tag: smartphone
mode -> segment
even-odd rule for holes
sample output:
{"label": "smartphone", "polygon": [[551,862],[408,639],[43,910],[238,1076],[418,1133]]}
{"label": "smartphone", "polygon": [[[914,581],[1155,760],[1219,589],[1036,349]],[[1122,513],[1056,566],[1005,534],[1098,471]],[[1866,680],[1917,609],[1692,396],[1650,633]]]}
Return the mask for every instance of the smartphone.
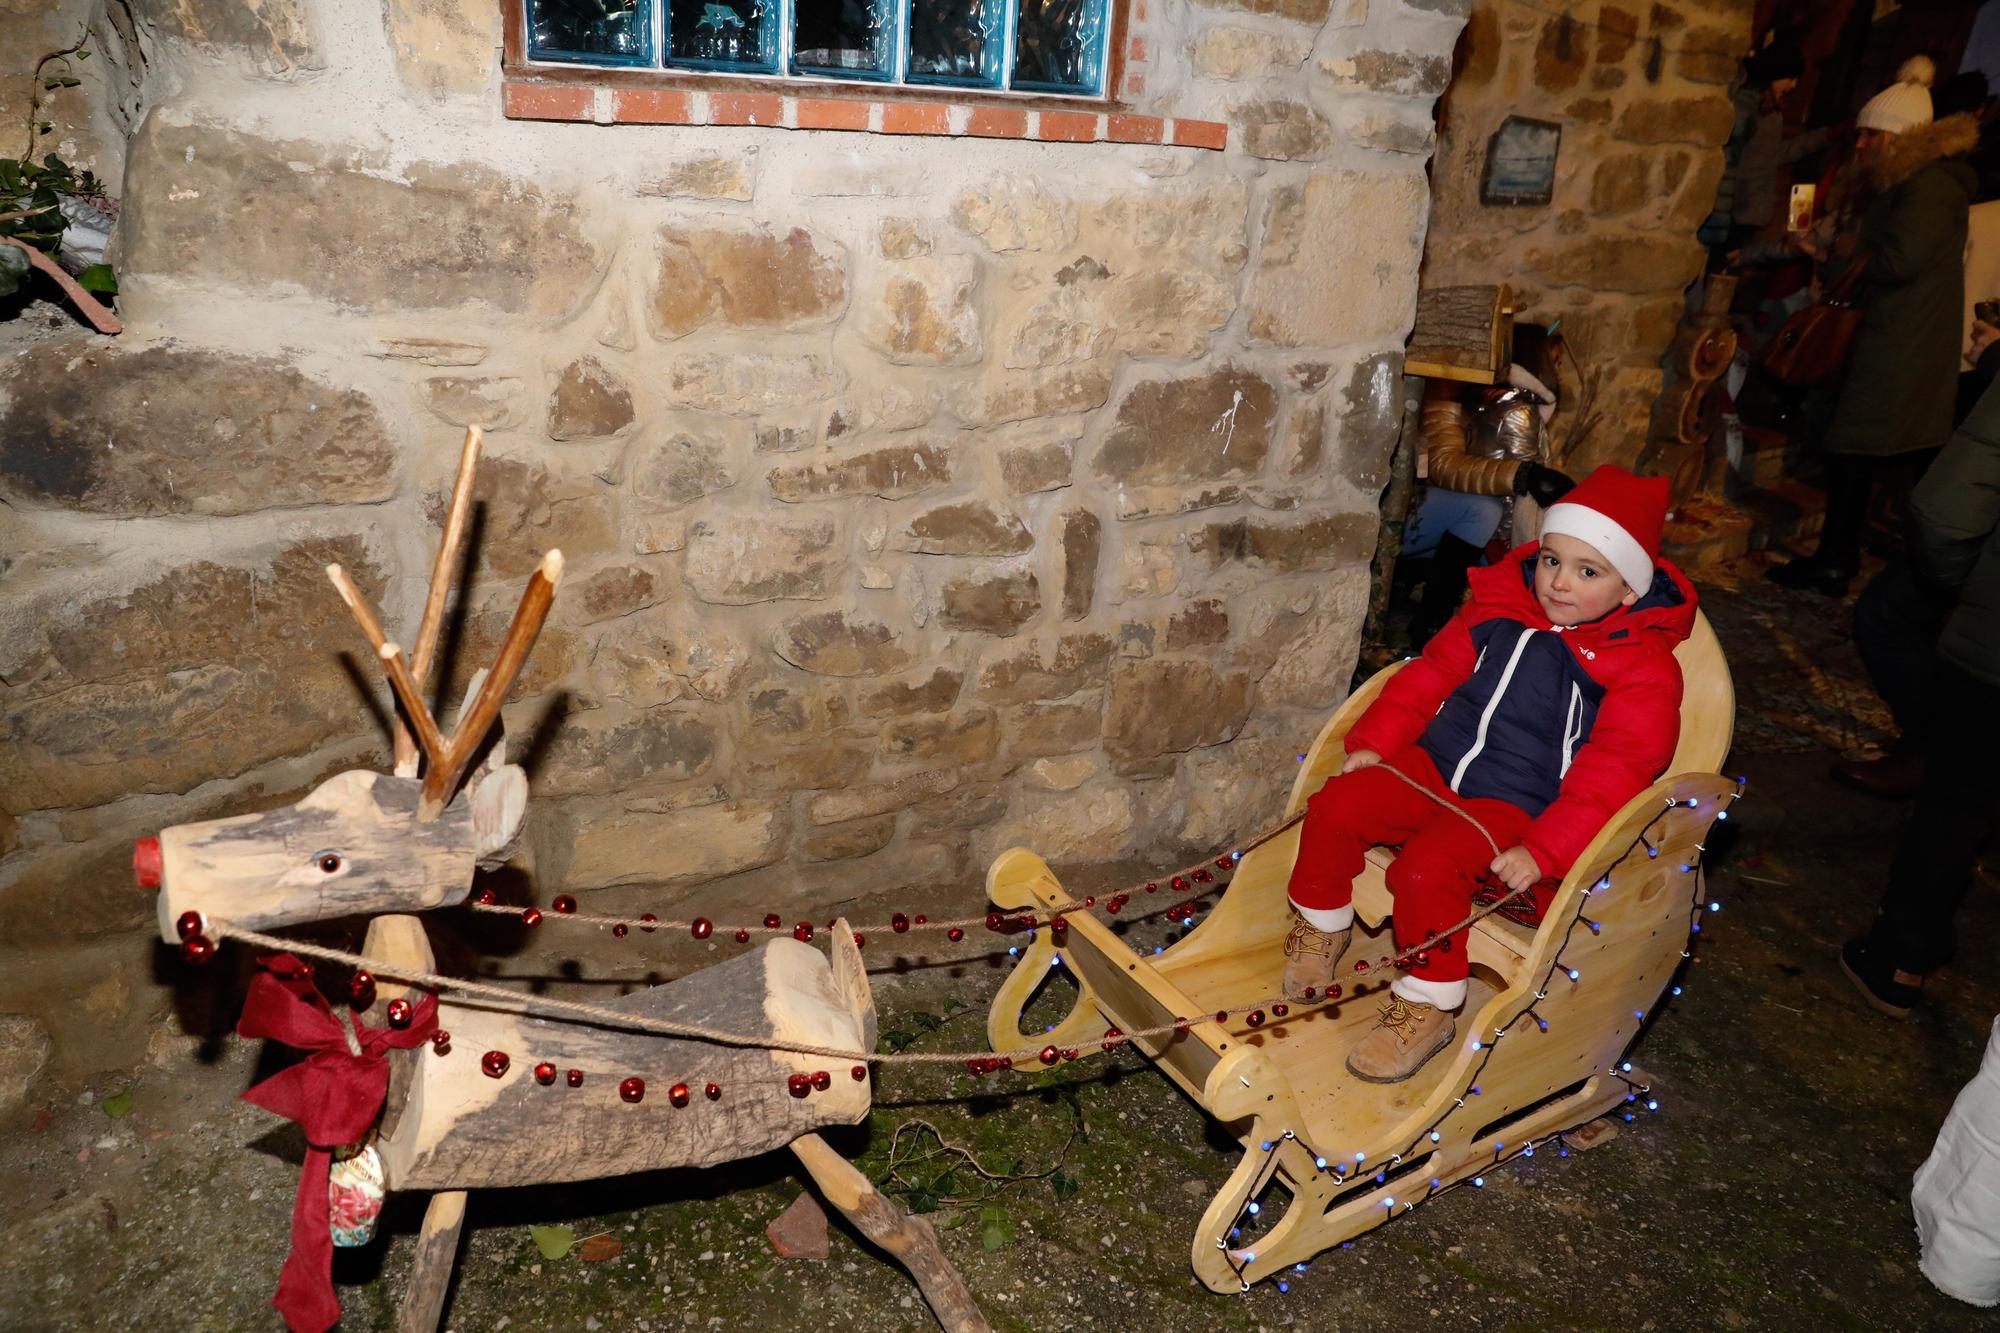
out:
{"label": "smartphone", "polygon": [[1794,234],[1809,230],[1813,224],[1817,188],[1815,183],[1793,184],[1790,193],[1787,229]]}

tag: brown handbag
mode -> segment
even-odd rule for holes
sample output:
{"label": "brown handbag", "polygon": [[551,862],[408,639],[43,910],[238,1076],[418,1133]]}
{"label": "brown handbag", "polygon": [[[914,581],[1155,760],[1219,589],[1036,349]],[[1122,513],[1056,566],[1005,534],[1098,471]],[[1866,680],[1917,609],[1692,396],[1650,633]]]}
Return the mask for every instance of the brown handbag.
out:
{"label": "brown handbag", "polygon": [[1852,293],[1866,267],[1869,257],[1860,255],[1816,303],[1791,315],[1766,350],[1761,364],[1772,377],[1788,386],[1803,387],[1825,384],[1837,378],[1845,368],[1862,316],[1852,302]]}

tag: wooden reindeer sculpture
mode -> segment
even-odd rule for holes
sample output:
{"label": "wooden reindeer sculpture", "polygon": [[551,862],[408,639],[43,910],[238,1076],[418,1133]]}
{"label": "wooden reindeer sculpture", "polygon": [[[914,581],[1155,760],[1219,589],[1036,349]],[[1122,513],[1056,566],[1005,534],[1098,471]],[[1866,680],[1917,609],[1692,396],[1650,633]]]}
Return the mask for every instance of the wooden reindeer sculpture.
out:
{"label": "wooden reindeer sculpture", "polygon": [[[471,1188],[577,1181],[670,1167],[720,1164],[789,1145],[830,1203],[910,1270],[942,1323],[952,1330],[988,1327],[927,1224],[904,1215],[813,1131],[866,1119],[872,1100],[867,1068],[769,1047],[667,1037],[613,1025],[532,1017],[507,1004],[445,991],[437,998],[435,1035],[389,1054],[388,1088],[373,1138],[385,1190],[433,1190],[399,1324],[408,1333],[437,1327]],[[363,952],[383,969],[417,977],[435,973],[435,959],[416,911],[464,902],[476,867],[503,860],[525,814],[528,780],[489,733],[542,625],[563,570],[560,552],[550,551],[532,577],[491,670],[476,678],[448,738],[423,700],[466,521],[481,435],[475,427],[466,440],[412,658],[387,638],[361,592],[337,565],[327,572],[375,650],[408,723],[396,723],[394,775],[352,770],[332,777],[293,807],[169,828],[141,843],[134,860],[143,886],[157,888],[161,937],[197,959],[214,948],[207,938],[354,915],[372,915]],[[607,1003],[623,1015],[794,1045],[872,1052],[877,1035],[871,991],[846,923],[827,933],[833,958],[786,938],[688,977]],[[410,989],[383,981],[376,990],[392,1028],[410,1026]]]}

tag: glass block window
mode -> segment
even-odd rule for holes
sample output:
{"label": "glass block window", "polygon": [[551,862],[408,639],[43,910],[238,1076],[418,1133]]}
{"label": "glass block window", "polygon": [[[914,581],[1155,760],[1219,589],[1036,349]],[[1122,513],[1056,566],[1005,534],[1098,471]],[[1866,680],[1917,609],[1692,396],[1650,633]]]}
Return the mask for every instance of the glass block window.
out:
{"label": "glass block window", "polygon": [[1104,91],[1110,0],[523,0],[530,60],[819,80],[862,81],[1096,97]]}

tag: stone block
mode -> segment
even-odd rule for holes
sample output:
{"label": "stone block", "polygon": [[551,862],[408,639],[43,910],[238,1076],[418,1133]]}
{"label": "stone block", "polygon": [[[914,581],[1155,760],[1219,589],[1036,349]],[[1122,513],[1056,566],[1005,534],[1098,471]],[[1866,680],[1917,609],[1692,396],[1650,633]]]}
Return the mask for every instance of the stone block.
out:
{"label": "stone block", "polygon": [[813,825],[826,825],[886,814],[953,790],[959,785],[959,776],[954,769],[942,768],[908,774],[882,783],[854,785],[841,790],[824,792],[810,800],[809,815]]}
{"label": "stone block", "polygon": [[919,220],[910,218],[893,218],[884,220],[877,232],[879,253],[886,259],[903,260],[931,254],[934,246],[928,226]]}
{"label": "stone block", "polygon": [[1198,76],[1232,81],[1253,80],[1299,70],[1310,53],[1310,41],[1299,35],[1240,27],[1216,27],[1198,32],[1188,46],[1189,63]]}
{"label": "stone block", "polygon": [[1709,95],[1650,99],[1629,103],[1618,116],[1616,133],[1619,138],[1638,143],[1689,143],[1708,148],[1718,147],[1725,143],[1733,125],[1734,111],[1730,99],[1719,90]]}
{"label": "stone block", "polygon": [[1468,91],[1485,87],[1498,71],[1504,46],[1496,15],[1490,7],[1472,10],[1459,41],[1462,59],[1455,83]]}
{"label": "stone block", "polygon": [[1007,709],[1006,750],[1010,759],[1020,759],[1069,754],[1093,748],[1098,744],[1103,728],[1104,696],[1101,690],[1089,690],[1055,701],[1030,701]]}
{"label": "stone block", "polygon": [[1543,22],[1535,48],[1532,67],[1535,85],[1542,92],[1560,93],[1574,87],[1581,79],[1589,63],[1591,29],[1568,14],[1551,15]]}
{"label": "stone block", "polygon": [[990,184],[962,192],[952,204],[953,222],[995,252],[1058,250],[1067,246],[1075,239],[1078,222],[1078,206],[1074,201],[1054,195],[1032,175],[1008,174],[996,177]]}
{"label": "stone block", "polygon": [[1286,425],[1283,453],[1283,469],[1287,475],[1296,477],[1310,475],[1319,469],[1329,428],[1327,406],[1322,400],[1296,401]]}
{"label": "stone block", "polygon": [[1230,621],[1225,604],[1219,598],[1207,598],[1190,602],[1172,612],[1169,617],[1164,647],[1168,651],[1180,651],[1190,648],[1220,645],[1228,639]]}
{"label": "stone block", "polygon": [[1665,225],[1672,229],[1689,232],[1694,231],[1713,209],[1726,164],[1722,150],[1710,150],[1699,153],[1666,214]]}
{"label": "stone block", "polygon": [[163,346],[126,352],[109,345],[60,339],[16,351],[0,380],[0,497],[24,508],[58,508],[125,517],[240,514],[261,509],[380,502],[395,494],[395,454],[376,406],[365,395],[310,379],[282,361]]}
{"label": "stone block", "polygon": [[1132,845],[1140,811],[1130,790],[1123,785],[1097,790],[1080,789],[1023,801],[1015,813],[996,828],[988,841],[990,847],[1029,846],[1058,865],[1068,862],[1101,862],[1116,859]]}
{"label": "stone block", "polygon": [[461,426],[477,425],[488,431],[505,430],[519,424],[523,382],[517,378],[504,376],[491,377],[439,376],[424,380],[417,390],[419,401],[433,414],[451,424]]}
{"label": "stone block", "polygon": [[576,805],[563,812],[568,834],[567,866],[559,882],[571,891],[641,883],[667,890],[690,886],[774,863],[783,855],[789,831],[788,802],[736,801],[667,812],[609,812]]}
{"label": "stone block", "polygon": [[1025,771],[1024,784],[1032,790],[1071,791],[1080,786],[1098,771],[1100,765],[1096,759],[1082,754],[1059,758],[1051,757],[1036,759]]}
{"label": "stone block", "polygon": [[0,1123],[5,1123],[27,1103],[54,1048],[47,1031],[32,1018],[18,1014],[0,1014],[0,1051],[8,1052],[6,1060],[0,1062]]}
{"label": "stone block", "polygon": [[893,538],[895,548],[924,554],[975,557],[999,557],[1020,554],[1033,548],[1034,538],[1018,515],[984,500],[968,500],[937,506],[914,517],[905,529]]}
{"label": "stone block", "polygon": [[1222,366],[1190,378],[1142,381],[1132,387],[1118,405],[1115,423],[1093,461],[1095,473],[1110,485],[1180,485],[1256,473],[1261,467],[1269,446],[1277,402],[1276,388],[1252,371]]}
{"label": "stone block", "polygon": [[624,464],[624,483],[634,501],[646,511],[667,513],[734,485],[738,477],[723,442],[678,433],[659,440],[640,439],[627,452]]}
{"label": "stone block", "polygon": [[503,42],[501,14],[494,8],[455,0],[383,0],[384,25],[403,83],[411,92],[434,99],[485,92],[490,88],[496,72],[493,53]]}
{"label": "stone block", "polygon": [[1451,60],[1445,56],[1412,51],[1372,48],[1321,61],[1320,68],[1337,86],[1356,87],[1376,92],[1421,97],[1433,97],[1442,92],[1451,80]]}
{"label": "stone block", "polygon": [[771,491],[780,500],[796,503],[810,500],[870,494],[885,499],[899,499],[948,483],[954,474],[948,449],[936,443],[885,445],[845,455],[824,454],[802,463],[776,467],[767,475]]}
{"label": "stone block", "polygon": [[[482,458],[474,479],[473,499],[483,517],[473,564],[479,574],[514,579],[531,574],[549,549],[562,549],[574,569],[578,561],[619,549],[622,543],[611,499],[596,477],[560,466],[554,468],[489,452]],[[434,460],[441,470],[427,482],[423,502],[425,519],[436,537],[441,534],[452,478],[442,454]],[[558,599],[558,610],[569,600],[566,593]],[[455,470],[456,450],[448,464]]]}
{"label": "stone block", "polygon": [[149,37],[214,55],[235,56],[271,73],[323,68],[324,61],[317,49],[317,37],[308,0],[217,0],[213,3],[190,4],[177,0],[132,0],[131,12],[146,23]]}
{"label": "stone block", "polygon": [[[1272,16],[1311,26],[1323,25],[1335,10],[1336,0],[1195,0],[1200,7],[1233,11],[1247,14]],[[1350,7],[1347,2],[1339,6],[1344,9]]]}
{"label": "stone block", "polygon": [[[869,855],[888,845],[896,834],[897,816],[889,814],[881,816],[807,830],[800,839],[800,853],[805,860],[815,862],[842,860]],[[819,1235],[825,1237],[823,1213]]]}
{"label": "stone block", "polygon": [[1615,5],[1606,4],[1597,12],[1595,58],[1599,64],[1611,65],[1622,62],[1635,44],[1639,28],[1639,18],[1635,12]]}
{"label": "stone block", "polygon": [[1059,489],[1071,485],[1075,442],[1068,440],[1047,440],[1039,442],[1019,444],[1003,448],[998,455],[1003,483],[1012,494],[1023,495]]}
{"label": "stone block", "polygon": [[467,367],[481,365],[490,354],[490,348],[484,344],[437,337],[407,336],[381,338],[371,355],[385,359],[410,361],[430,367]]}
{"label": "stone block", "polygon": [[[1402,339],[1414,316],[1416,270],[1430,198],[1422,174],[1330,171],[1317,174],[1302,186],[1282,186],[1272,191],[1266,213],[1264,253],[1251,285],[1248,333],[1252,340],[1291,347],[1322,346]],[[1370,220],[1367,226],[1353,225],[1361,216]]]}
{"label": "stone block", "polygon": [[1625,213],[1645,203],[1652,197],[1651,172],[1654,153],[1618,152],[1600,156],[1592,170],[1590,202],[1591,212],[1600,215]]}
{"label": "stone block", "polygon": [[833,582],[845,572],[845,558],[835,547],[836,527],[832,520],[782,521],[770,515],[727,515],[701,521],[690,528],[684,577],[689,590],[703,601],[729,605],[746,605],[769,600],[819,600],[829,596]]}
{"label": "stone block", "polygon": [[770,354],[737,354],[719,352],[693,354],[667,364],[661,385],[672,404],[701,411],[743,415],[814,406],[834,396],[840,389],[840,377],[821,356],[808,353]]}
{"label": "stone block", "polygon": [[1120,772],[1162,756],[1220,743],[1234,737],[1247,719],[1252,681],[1247,672],[1219,670],[1207,661],[1151,658],[1121,661],[1113,670],[1104,724],[1104,745]]}
{"label": "stone block", "polygon": [[887,763],[903,761],[964,766],[976,765],[994,757],[999,747],[998,717],[989,709],[975,708],[957,716],[926,716],[891,720],[880,729],[879,756]]}
{"label": "stone block", "polygon": [[396,176],[368,156],[319,143],[267,139],[205,124],[175,125],[158,113],[142,120],[128,156],[120,231],[122,275],[182,278],[259,291],[291,285],[335,305],[394,310],[456,307],[478,301],[504,312],[554,318],[572,313],[595,284],[606,258],[580,225],[580,209],[568,195],[470,163],[417,165]]}
{"label": "stone block", "polygon": [[534,794],[544,797],[616,792],[642,782],[677,781],[701,776],[711,769],[719,738],[715,725],[678,707],[633,708],[613,703],[602,708],[566,712],[547,745],[535,776]]}
{"label": "stone block", "polygon": [[893,681],[882,684],[862,694],[858,703],[858,711],[863,717],[900,716],[910,714],[941,712],[951,707],[959,697],[964,681],[963,671],[938,665],[922,680]]}
{"label": "stone block", "polygon": [[786,799],[798,792],[842,789],[863,778],[873,766],[876,742],[873,736],[836,732],[813,737],[809,743],[780,747],[772,746],[753,736],[739,742],[730,781],[746,794],[771,795]]}
{"label": "stone block", "polygon": [[1301,522],[1285,523],[1248,517],[1210,524],[1191,537],[1189,545],[1194,554],[1207,557],[1213,568],[1233,561],[1278,573],[1335,570],[1366,562],[1373,552],[1380,520],[1373,512],[1324,514]]}
{"label": "stone block", "polygon": [[1356,97],[1342,100],[1335,110],[1335,124],[1347,141],[1361,147],[1404,156],[1428,157],[1436,143],[1434,123],[1431,111],[1405,102],[1374,98],[1364,99]]}
{"label": "stone block", "polygon": [[754,196],[758,165],[758,150],[753,147],[728,155],[708,155],[673,163],[657,170],[636,188],[641,196],[748,202]]}
{"label": "stone block", "polygon": [[1032,643],[1008,655],[991,658],[982,667],[975,686],[975,697],[993,702],[1010,703],[1066,697],[1088,687],[1102,684],[1116,646],[1111,638],[1103,633],[1074,633]]}
{"label": "stone block", "polygon": [[909,667],[917,658],[917,649],[887,625],[839,609],[794,617],[782,623],[773,634],[773,649],[784,661],[813,674],[842,677],[886,675]]}
{"label": "stone block", "polygon": [[1747,34],[1742,27],[1733,28],[1710,25],[1702,25],[1688,30],[1679,40],[1675,68],[1682,77],[1692,82],[1727,85],[1735,78],[1740,68],[1740,52]]}
{"label": "stone block", "polygon": [[1080,620],[1088,617],[1092,609],[1101,547],[1102,522],[1095,513],[1085,509],[1071,509],[1062,515],[1060,534],[1063,567],[1061,597],[1061,613],[1064,620]]}
{"label": "stone block", "polygon": [[861,339],[895,364],[940,366],[972,364],[984,353],[976,294],[979,278],[978,262],[969,254],[908,259],[883,275],[878,287],[865,298],[854,325]]}
{"label": "stone block", "polygon": [[1038,578],[1032,571],[1015,571],[993,575],[969,574],[948,580],[942,588],[938,619],[949,628],[1003,637],[1012,636],[1041,611],[1041,597]]}
{"label": "stone block", "polygon": [[673,340],[713,320],[730,329],[767,329],[818,326],[839,316],[847,300],[847,252],[836,242],[823,243],[799,226],[783,232],[769,228],[697,228],[668,224],[655,237],[656,269],[647,312],[655,335]]}
{"label": "stone block", "polygon": [[613,435],[632,424],[636,415],[630,391],[618,376],[593,357],[584,356],[559,371],[548,403],[547,432],[554,440],[589,439]]}
{"label": "stone block", "polygon": [[1239,144],[1250,156],[1276,160],[1316,160],[1324,155],[1332,140],[1331,127],[1327,119],[1308,103],[1286,98],[1269,98],[1235,105],[1231,113]]}
{"label": "stone block", "polygon": [[1354,366],[1338,398],[1336,439],[1340,472],[1358,490],[1374,496],[1386,484],[1392,453],[1402,428],[1404,385],[1402,352],[1385,351],[1367,357]]}
{"label": "stone block", "polygon": [[587,624],[621,618],[665,599],[666,590],[650,571],[637,565],[621,565],[600,570],[585,578],[570,597],[576,618]]}
{"label": "stone block", "polygon": [[1597,292],[1651,293],[1682,289],[1702,273],[1706,250],[1691,236],[1654,233],[1608,234],[1599,231],[1584,239],[1550,247],[1530,249],[1521,267],[1553,285],[1582,287]]}
{"label": "stone block", "polygon": [[955,406],[956,413],[967,425],[991,425],[1091,411],[1104,405],[1110,395],[1111,373],[1102,363],[1086,363],[1032,372],[1011,371],[989,377],[972,385],[966,397]]}
{"label": "stone block", "polygon": [[[339,656],[358,641],[323,568],[340,562],[379,606],[386,580],[360,536],[335,536],[298,541],[258,558],[183,563],[125,587],[96,571],[86,583],[61,580],[16,589],[0,608],[7,688],[0,688],[0,800],[11,812],[101,805],[133,793],[185,792],[207,782],[233,777],[276,759],[369,735],[373,727],[366,701]],[[361,688],[381,689],[370,671]]]}
{"label": "stone block", "polygon": [[1364,565],[1329,575],[1319,587],[1318,602],[1311,614],[1292,628],[1281,643],[1270,667],[1257,682],[1260,707],[1293,707],[1325,711],[1345,697],[1359,651],[1360,634],[1367,607],[1369,575]]}

